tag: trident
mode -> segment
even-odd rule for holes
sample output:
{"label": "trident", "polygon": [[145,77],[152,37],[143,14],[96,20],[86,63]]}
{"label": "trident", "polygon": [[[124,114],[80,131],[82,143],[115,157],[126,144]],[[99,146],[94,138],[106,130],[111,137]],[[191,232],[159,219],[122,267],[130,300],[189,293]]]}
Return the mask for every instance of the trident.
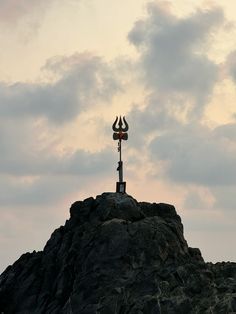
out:
{"label": "trident", "polygon": [[123,170],[122,151],[122,140],[126,140],[128,139],[128,135],[126,132],[128,131],[129,127],[125,117],[123,117],[123,122],[121,117],[120,115],[118,122],[118,118],[117,116],[112,126],[112,128],[114,132],[113,134],[113,138],[114,140],[118,140],[118,145],[119,159],[117,171],[119,171],[119,182],[117,182],[116,187],[116,192],[123,193],[125,193],[126,187],[126,182],[123,182]]}

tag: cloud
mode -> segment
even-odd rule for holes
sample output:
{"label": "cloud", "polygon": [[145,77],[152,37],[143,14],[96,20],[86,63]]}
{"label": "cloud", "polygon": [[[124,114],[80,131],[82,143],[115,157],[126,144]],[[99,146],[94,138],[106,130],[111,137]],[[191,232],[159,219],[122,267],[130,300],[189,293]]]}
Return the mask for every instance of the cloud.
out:
{"label": "cloud", "polygon": [[209,59],[206,52],[206,48],[211,40],[213,35],[224,23],[224,14],[222,8],[213,8],[210,10],[197,10],[192,14],[186,17],[177,17],[161,5],[154,2],[148,5],[148,16],[144,19],[137,21],[135,25],[129,34],[129,41],[140,51],[140,60],[143,71],[143,79],[147,87],[153,93],[169,95],[168,107],[172,106],[177,97],[185,97],[181,105],[183,111],[188,104],[189,117],[198,119],[202,114],[207,101],[218,78],[218,67],[213,61]]}
{"label": "cloud", "polygon": [[[95,182],[105,178],[113,169],[115,157],[111,150],[105,149],[98,151],[86,151],[82,149],[68,149],[59,153],[57,149],[57,145],[64,145],[63,141],[60,137],[60,127],[54,128],[47,131],[45,124],[40,124],[25,118],[21,117],[2,121],[0,127],[0,144],[2,151],[0,158],[0,186],[2,192],[0,198],[0,205],[10,205],[19,206],[23,204],[27,204],[50,203],[76,190],[80,186],[85,186],[85,182],[91,181]],[[59,131],[59,134],[53,135]]]}
{"label": "cloud", "polygon": [[55,82],[46,84],[28,83],[16,83],[12,85],[8,85],[4,83],[0,83],[0,111],[1,117],[33,117],[31,118],[43,117],[54,123],[62,123],[70,121],[76,118],[81,111],[84,111],[93,105],[93,106],[102,101],[110,101],[114,94],[120,90],[119,82],[116,79],[111,67],[102,60],[101,58],[84,53],[85,54],[76,54],[70,57],[53,58],[47,62],[44,68],[54,72],[60,78]]}
{"label": "cloud", "polygon": [[212,192],[212,191],[211,187],[207,186],[203,186],[195,184],[190,185],[186,183],[184,190],[184,191],[183,208],[187,210],[192,210],[196,213],[200,210],[204,211],[206,215],[207,210],[209,212],[216,211],[215,204],[215,198]]}
{"label": "cloud", "polygon": [[168,109],[169,102],[166,96],[152,94],[151,96],[147,98],[147,104],[145,108],[141,109],[134,106],[129,113],[127,118],[132,126],[133,126],[130,130],[130,137],[131,139],[130,144],[135,147],[146,146],[150,141],[153,137],[153,135],[159,134],[164,132],[167,130],[175,128],[179,126],[179,123],[176,119],[174,112],[174,105],[172,108],[171,113]]}
{"label": "cloud", "polygon": [[0,23],[4,23],[8,24],[8,26],[11,24],[15,25],[16,22],[18,22],[26,17],[29,18],[33,19],[37,16],[38,18],[42,17],[42,15],[46,10],[55,0],[0,0]]}
{"label": "cloud", "polygon": [[20,131],[19,137],[9,139],[9,144],[6,139],[4,143],[0,138],[0,144],[2,148],[2,153],[0,157],[0,187],[1,191],[0,202],[0,206],[12,206],[46,204],[51,204],[61,199],[81,187],[85,187],[87,183],[92,181],[95,185],[109,175],[113,170],[115,158],[114,154],[109,150],[105,149],[98,152],[87,152],[81,149],[77,149],[76,151],[61,155],[54,151],[54,147],[50,146],[39,148],[34,141],[34,134],[28,134],[26,138],[21,138],[21,142],[17,141],[26,130]]}
{"label": "cloud", "polygon": [[23,205],[30,206],[49,205],[62,200],[69,194],[91,185],[92,181],[94,185],[98,184],[108,176],[113,171],[115,158],[109,151],[103,151],[96,153],[89,153],[79,150],[69,157],[61,158],[56,157],[45,160],[42,154],[35,160],[30,158],[24,159],[23,163],[17,162],[17,156],[15,159],[15,163],[11,164],[12,161],[2,166],[0,170],[0,187],[1,191],[0,200],[0,206],[15,206],[16,208]]}
{"label": "cloud", "polygon": [[[220,66],[208,57],[208,49],[216,32],[222,28],[226,22],[222,8],[214,7],[208,10],[197,9],[188,16],[180,17],[173,14],[169,8],[157,2],[148,4],[148,13],[146,17],[136,22],[129,35],[129,39],[139,52],[139,58],[137,67],[142,69],[142,77],[149,95],[146,99],[146,105],[144,109],[133,109],[129,114],[128,119],[136,125],[141,140],[133,143],[134,147],[144,146],[153,165],[157,165],[158,172],[160,161],[165,166],[161,174],[174,183],[204,185],[202,186],[233,185],[236,181],[236,163],[233,157],[236,151],[236,144],[233,135],[235,124],[228,124],[212,130],[204,125],[204,114],[215,86],[219,81]],[[155,174],[160,176],[160,172]]]}
{"label": "cloud", "polygon": [[6,176],[2,176],[0,182],[1,191],[2,191],[0,198],[0,206],[4,207],[9,206],[14,206],[15,210],[21,206],[36,206],[43,205],[43,206],[51,204],[58,202],[64,198],[68,193],[76,190],[75,181],[77,181],[77,190],[80,186],[79,180],[72,179],[65,176],[58,177],[54,176],[42,176],[37,178],[23,177],[15,178],[11,178]]}
{"label": "cloud", "polygon": [[234,157],[236,152],[236,141],[234,140],[225,139],[224,133],[220,137],[218,129],[212,130],[209,129],[200,125],[189,125],[180,127],[173,132],[167,132],[163,135],[154,139],[150,145],[150,149],[153,162],[157,159],[168,161],[168,166],[166,170],[166,175],[173,181],[184,183],[192,183],[211,186],[224,185],[231,185],[236,184],[236,162]]}
{"label": "cloud", "polygon": [[[14,146],[9,145],[4,147],[6,149],[0,157],[0,174],[14,176],[18,177],[23,176],[34,176],[53,175],[58,176],[62,175],[77,176],[79,175],[84,176],[95,176],[99,174],[106,174],[112,167],[112,162],[114,159],[114,154],[107,150],[106,149],[99,152],[87,152],[81,149],[79,149],[72,153],[60,156],[48,147],[47,149],[35,149],[33,143],[26,145],[22,144],[22,145],[15,144]],[[32,142],[35,138],[31,138]]]}
{"label": "cloud", "polygon": [[[0,158],[0,174],[3,179],[0,183],[2,194],[0,198],[0,205],[13,205],[17,207],[21,205],[52,204],[58,197],[62,198],[76,190],[81,185],[85,185],[85,181],[92,180],[96,183],[96,177],[105,178],[112,169],[114,154],[105,148],[95,151],[92,146],[89,152],[81,148],[76,149],[74,145],[68,148],[65,139],[59,137],[65,132],[75,127],[73,123],[78,119],[80,122],[80,115],[89,111],[96,111],[102,103],[109,104],[113,97],[121,88],[112,67],[99,57],[86,53],[81,54],[75,54],[69,57],[55,57],[48,60],[44,67],[45,71],[50,71],[52,78],[51,83],[18,83],[11,85],[0,83],[0,143],[2,151]],[[78,147],[84,146],[79,142]],[[84,129],[78,126],[78,130]]]}
{"label": "cloud", "polygon": [[223,124],[214,129],[214,133],[216,137],[220,137],[233,142],[236,142],[236,123],[226,123],[228,124]]}
{"label": "cloud", "polygon": [[229,74],[235,83],[236,83],[236,51],[232,51],[228,56],[226,62],[226,68]]}
{"label": "cloud", "polygon": [[222,208],[226,211],[231,211],[231,214],[233,214],[236,216],[235,214],[236,204],[235,196],[236,184],[232,186],[219,187],[221,188],[217,187],[212,188],[212,193],[215,199],[215,201],[214,208],[218,209],[222,209]]}

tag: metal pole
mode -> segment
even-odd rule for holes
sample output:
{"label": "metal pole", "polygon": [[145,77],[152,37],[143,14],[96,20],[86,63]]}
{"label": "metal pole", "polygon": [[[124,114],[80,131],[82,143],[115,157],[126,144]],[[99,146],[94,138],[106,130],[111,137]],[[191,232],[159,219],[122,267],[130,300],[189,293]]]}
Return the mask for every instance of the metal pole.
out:
{"label": "metal pole", "polygon": [[123,182],[123,168],[122,153],[122,142],[120,138],[120,182]]}
{"label": "metal pole", "polygon": [[118,165],[119,175],[119,182],[123,182],[123,169],[122,154],[122,145],[121,147],[122,143],[121,145],[122,142],[120,138],[118,144],[118,149],[120,154],[119,155],[120,158],[119,159]]}

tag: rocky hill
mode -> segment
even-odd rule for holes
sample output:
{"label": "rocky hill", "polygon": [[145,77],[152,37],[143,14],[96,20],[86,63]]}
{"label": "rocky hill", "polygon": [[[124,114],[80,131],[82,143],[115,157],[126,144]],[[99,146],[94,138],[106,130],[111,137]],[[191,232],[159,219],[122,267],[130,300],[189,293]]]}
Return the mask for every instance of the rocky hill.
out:
{"label": "rocky hill", "polygon": [[70,208],[70,219],[61,227],[54,231],[42,252],[27,253],[22,256],[0,276],[0,313],[9,314],[43,314],[47,313],[110,314],[154,314],[227,313],[236,313],[236,263],[221,263],[213,264],[204,262],[200,250],[188,247],[183,235],[183,227],[180,218],[172,205],[140,202],[125,194],[111,193],[105,193],[95,198],[90,198],[76,202]]}

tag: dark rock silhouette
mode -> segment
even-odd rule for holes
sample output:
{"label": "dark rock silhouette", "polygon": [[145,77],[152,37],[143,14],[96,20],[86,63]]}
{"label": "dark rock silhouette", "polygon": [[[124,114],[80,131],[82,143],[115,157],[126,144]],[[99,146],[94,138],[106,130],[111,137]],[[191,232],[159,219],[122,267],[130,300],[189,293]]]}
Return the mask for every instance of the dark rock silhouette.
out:
{"label": "dark rock silhouette", "polygon": [[74,202],[70,210],[71,217],[64,226],[55,230],[42,252],[27,253],[22,256],[0,276],[0,313],[9,314],[59,313],[100,314],[156,314],[225,313],[236,313],[236,264],[230,262],[213,264],[204,262],[200,250],[188,247],[183,235],[183,227],[180,218],[172,205],[138,202],[130,196],[116,193],[104,193],[95,199],[89,198],[83,201]]}

